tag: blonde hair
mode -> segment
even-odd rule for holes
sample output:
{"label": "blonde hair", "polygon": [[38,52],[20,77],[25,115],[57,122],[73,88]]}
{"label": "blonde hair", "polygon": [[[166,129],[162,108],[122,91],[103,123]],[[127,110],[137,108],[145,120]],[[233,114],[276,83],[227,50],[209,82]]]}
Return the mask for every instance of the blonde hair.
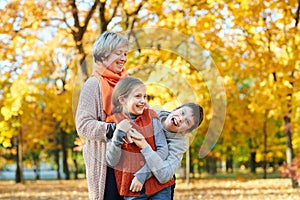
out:
{"label": "blonde hair", "polygon": [[118,113],[122,112],[123,108],[123,107],[119,101],[119,97],[122,97],[127,98],[132,91],[135,87],[141,85],[141,86],[145,86],[143,82],[139,79],[131,77],[128,77],[121,79],[116,85],[113,91],[112,96],[112,101],[113,107],[114,107],[112,112],[114,113]]}
{"label": "blonde hair", "polygon": [[121,47],[126,46],[129,48],[130,46],[130,42],[126,38],[119,34],[112,32],[107,32],[109,31],[105,32],[98,37],[94,43],[92,52],[94,59],[95,63],[96,62],[100,61],[101,62],[107,58],[113,51]]}

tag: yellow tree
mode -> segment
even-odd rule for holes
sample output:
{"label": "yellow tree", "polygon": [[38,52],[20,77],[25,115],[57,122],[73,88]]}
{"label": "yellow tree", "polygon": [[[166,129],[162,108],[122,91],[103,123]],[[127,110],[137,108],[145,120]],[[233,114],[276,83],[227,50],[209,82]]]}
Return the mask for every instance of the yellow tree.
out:
{"label": "yellow tree", "polygon": [[[92,43],[99,33],[105,31],[116,15],[121,16],[134,16],[144,3],[138,2],[139,6],[127,7],[126,12],[120,7],[127,2],[117,1],[106,2],[97,0],[86,2],[71,0],[62,2],[52,1],[37,2],[33,1],[9,1],[1,11],[7,13],[2,15],[2,25],[7,28],[3,30],[3,39],[1,55],[2,60],[1,69],[5,75],[2,80],[5,85],[21,84],[19,80],[21,76],[27,77],[27,84],[23,84],[24,88],[38,89],[38,100],[34,101],[37,108],[41,105],[44,106],[39,115],[45,115],[44,119],[48,120],[59,128],[62,138],[65,138],[66,134],[74,132],[74,128],[72,112],[72,91],[73,81],[78,70],[87,78],[86,54],[90,53]],[[27,106],[23,105],[23,100],[18,100],[20,106],[17,108],[7,107],[8,97],[12,92],[10,88],[6,88],[1,91],[3,98],[1,102],[2,108],[2,115],[7,116],[12,111],[18,112]],[[12,121],[8,116],[1,126],[5,127],[1,133],[1,143],[9,146],[12,135],[8,130]],[[68,175],[67,162],[67,152],[64,145],[61,146],[64,153],[64,169]],[[33,123],[19,123],[18,127],[28,127],[33,126]],[[98,7],[99,12],[98,15],[94,13]],[[53,118],[46,116],[51,113]],[[52,132],[56,132],[57,129],[53,128]],[[99,24],[101,24],[101,30],[99,31]],[[76,69],[78,65],[80,70]],[[25,118],[30,118],[30,115]]]}
{"label": "yellow tree", "polygon": [[[233,1],[229,2],[219,1],[199,1],[179,2],[167,1],[161,5],[164,11],[164,15],[158,15],[157,25],[179,30],[188,34],[194,34],[198,42],[205,48],[212,52],[212,56],[224,77],[224,81],[228,86],[228,100],[233,106],[229,105],[227,118],[228,123],[236,124],[236,126],[226,124],[224,139],[232,132],[238,132],[236,137],[247,138],[249,135],[253,144],[249,146],[258,146],[259,143],[265,146],[261,151],[266,155],[268,151],[268,142],[274,133],[269,133],[270,122],[274,126],[277,120],[282,119],[282,114],[287,113],[289,109],[296,110],[296,107],[287,109],[287,106],[297,105],[296,103],[286,103],[290,99],[295,102],[295,98],[289,95],[298,91],[294,80],[298,77],[299,65],[298,61],[299,49],[298,25],[299,17],[299,4],[297,1],[275,3],[270,1]],[[234,108],[242,106],[240,113]],[[259,122],[260,126],[255,128],[254,124],[258,124]],[[254,139],[259,137],[258,144]],[[243,85],[247,85],[242,88],[237,88]],[[247,111],[252,113],[246,115]]]}
{"label": "yellow tree", "polygon": [[[22,126],[27,122],[23,120],[23,116],[31,113],[27,113],[26,105],[33,99],[30,97],[38,92],[30,80],[27,79],[32,75],[28,63],[23,63],[23,58],[33,53],[29,50],[33,44],[33,38],[36,38],[30,32],[28,33],[25,29],[32,27],[34,27],[34,23],[29,16],[26,22],[22,20],[22,16],[26,15],[31,15],[32,13],[25,12],[27,8],[33,8],[30,3],[24,4],[24,8],[17,2],[11,2],[6,5],[7,10],[1,9],[1,13],[5,12],[7,13],[2,15],[2,22],[5,29],[2,29],[3,43],[1,43],[2,50],[1,57],[1,72],[6,75],[3,77],[7,87],[0,90],[3,96],[2,101],[1,113],[4,119],[1,124],[1,138],[5,138],[1,142],[5,147],[13,145],[11,144],[12,138],[17,138],[16,144],[17,146],[17,161],[16,182],[22,182],[22,164],[23,130]],[[36,10],[35,14],[39,14],[41,10]]]}
{"label": "yellow tree", "polygon": [[[297,71],[298,65],[296,61],[299,60],[299,38],[298,34],[299,30],[298,24],[299,18],[299,2],[295,1],[288,3],[282,2],[279,4],[271,1],[257,2],[244,1],[242,2],[232,2],[228,4],[228,9],[234,15],[233,24],[233,28],[239,32],[241,39],[245,42],[241,42],[241,51],[235,50],[244,57],[245,68],[251,75],[254,80],[253,90],[250,95],[250,102],[249,107],[251,110],[262,114],[262,122],[266,124],[266,120],[273,118],[278,119],[279,117],[283,118],[287,127],[291,121],[293,106],[293,93],[298,90],[295,86],[295,71]],[[287,146],[290,153],[286,156],[288,160],[294,157],[293,152],[292,143],[291,130],[286,128]],[[267,137],[267,133],[263,130],[263,134]],[[244,14],[239,16],[237,11]],[[264,153],[267,154],[266,148]]]}
{"label": "yellow tree", "polygon": [[[49,12],[45,12],[47,5],[31,1],[14,2],[8,2],[5,10],[0,10],[5,13],[3,22],[6,29],[3,29],[3,39],[8,45],[2,45],[2,49],[6,52],[1,54],[2,58],[1,69],[6,75],[4,81],[9,83],[10,88],[6,87],[0,92],[3,93],[1,113],[4,117],[2,124],[4,127],[1,131],[1,137],[6,138],[0,142],[7,146],[11,145],[8,141],[16,135],[19,136],[18,149],[17,154],[20,158],[16,159],[21,166],[23,151],[29,150],[34,146],[43,140],[46,141],[50,138],[55,128],[51,122],[56,118],[50,117],[41,109],[49,99],[45,98],[47,92],[51,92],[52,87],[57,88],[57,80],[60,75],[55,74],[60,71],[57,66],[61,67],[60,60],[55,58],[59,57],[60,50],[54,49],[60,45],[51,46],[49,40],[54,38],[55,29],[49,25],[53,25],[48,21],[45,21]],[[39,126],[40,130],[45,130],[44,125],[49,123],[49,130],[42,133],[35,131],[30,132],[30,130],[36,130]],[[29,138],[35,138],[40,141],[30,140],[22,140],[24,134],[28,134]],[[58,121],[62,124],[72,120],[67,114],[64,122]],[[17,169],[17,179],[23,175],[21,171]],[[67,129],[72,129],[72,123],[69,123]],[[51,96],[57,95],[57,92],[52,92]],[[23,144],[29,148],[22,149]],[[48,120],[43,122],[36,119]],[[34,98],[29,97],[34,94]],[[62,109],[63,112],[70,113],[68,112]],[[8,134],[11,132],[15,134]]]}

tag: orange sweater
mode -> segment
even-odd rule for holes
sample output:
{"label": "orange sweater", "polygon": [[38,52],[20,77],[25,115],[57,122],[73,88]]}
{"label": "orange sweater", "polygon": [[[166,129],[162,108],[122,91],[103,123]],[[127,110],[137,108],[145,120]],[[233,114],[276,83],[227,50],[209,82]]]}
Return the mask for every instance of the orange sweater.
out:
{"label": "orange sweater", "polygon": [[[138,171],[145,164],[145,160],[143,156],[140,152],[141,149],[136,145],[134,143],[130,144],[124,143],[122,146],[122,155],[119,164],[115,168],[115,173],[117,185],[120,195],[125,196],[138,196],[141,194],[138,192],[131,192],[129,189],[131,183],[134,177],[134,173]],[[157,114],[152,110],[148,108],[144,110],[143,114],[137,117],[133,126],[136,130],[143,134],[146,140],[153,150],[156,150],[152,122],[152,118],[157,118]],[[146,195],[153,194],[175,183],[173,178],[165,184],[160,184],[156,178],[153,176],[147,180],[144,185]],[[124,114],[120,113],[117,113],[107,119],[108,122],[115,122],[117,123],[128,117]]]}

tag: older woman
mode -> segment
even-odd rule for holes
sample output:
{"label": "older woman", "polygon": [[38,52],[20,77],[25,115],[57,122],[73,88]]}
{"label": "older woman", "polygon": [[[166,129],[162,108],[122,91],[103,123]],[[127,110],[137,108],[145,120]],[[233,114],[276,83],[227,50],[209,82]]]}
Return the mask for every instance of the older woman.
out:
{"label": "older woman", "polygon": [[122,199],[117,193],[113,169],[107,167],[105,156],[107,138],[111,138],[113,136],[108,134],[113,127],[113,124],[105,123],[106,117],[111,114],[111,95],[114,87],[119,80],[127,76],[124,66],[127,60],[127,54],[130,45],[128,40],[121,35],[111,32],[105,32],[96,39],[93,48],[93,55],[96,66],[92,76],[85,82],[81,90],[75,119],[77,132],[84,140],[83,155],[86,168],[86,174],[88,185],[89,195],[89,199],[95,200],[110,199]]}

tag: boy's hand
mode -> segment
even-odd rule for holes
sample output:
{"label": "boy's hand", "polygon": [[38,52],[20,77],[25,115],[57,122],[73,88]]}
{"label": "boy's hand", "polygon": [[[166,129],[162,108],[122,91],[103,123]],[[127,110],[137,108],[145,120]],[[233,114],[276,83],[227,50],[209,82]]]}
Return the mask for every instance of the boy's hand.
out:
{"label": "boy's hand", "polygon": [[131,128],[129,132],[131,137],[136,140],[141,140],[145,139],[144,136],[135,129],[133,128]]}
{"label": "boy's hand", "polygon": [[144,139],[144,136],[137,131],[136,129],[132,128],[127,132],[125,142],[128,143],[132,143],[134,142],[133,139],[138,140]]}
{"label": "boy's hand", "polygon": [[136,129],[132,128],[127,132],[126,137],[124,140],[124,142],[128,143],[132,143],[134,142],[133,139],[138,140],[144,139],[144,136],[137,131]]}
{"label": "boy's hand", "polygon": [[126,136],[124,140],[124,142],[129,143],[133,143],[133,141],[131,137],[130,130],[126,133]]}
{"label": "boy's hand", "polygon": [[143,184],[137,179],[139,178],[134,177],[131,183],[130,187],[130,191],[135,192],[140,192],[142,190],[143,186]]}
{"label": "boy's hand", "polygon": [[136,130],[132,128],[130,131],[130,134],[133,141],[137,146],[143,149],[144,148],[148,145],[148,144],[143,135]]}

